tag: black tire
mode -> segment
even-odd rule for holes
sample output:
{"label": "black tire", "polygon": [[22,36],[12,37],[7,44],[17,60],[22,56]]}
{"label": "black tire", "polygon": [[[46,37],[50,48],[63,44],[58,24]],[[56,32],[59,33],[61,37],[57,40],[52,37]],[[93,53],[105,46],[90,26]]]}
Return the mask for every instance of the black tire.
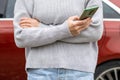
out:
{"label": "black tire", "polygon": [[95,75],[95,80],[120,80],[120,60],[116,60],[112,61],[106,62],[100,65],[96,68]]}

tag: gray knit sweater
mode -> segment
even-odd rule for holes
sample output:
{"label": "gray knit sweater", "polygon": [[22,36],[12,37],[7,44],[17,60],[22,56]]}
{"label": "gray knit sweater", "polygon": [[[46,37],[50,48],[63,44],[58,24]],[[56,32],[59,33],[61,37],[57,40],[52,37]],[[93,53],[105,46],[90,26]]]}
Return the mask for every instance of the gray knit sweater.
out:
{"label": "gray knit sweater", "polygon": [[[98,49],[97,42],[101,37],[103,32],[103,19],[102,4],[102,0],[17,0],[16,2],[14,14],[15,14],[14,19],[14,34],[16,45],[21,48],[25,48],[26,60],[26,68],[64,68],[77,70],[89,72],[94,72],[96,65],[98,53]],[[69,32],[68,24],[66,20],[71,16],[77,15],[80,16],[84,9],[84,8],[89,7],[94,5],[98,5],[99,9],[93,17],[92,19],[92,23],[90,24],[89,28],[81,32],[78,36],[74,37],[72,35],[70,31]],[[41,22],[38,28],[24,28],[24,29],[19,26],[19,24],[21,17],[28,17],[35,18],[41,21]]]}

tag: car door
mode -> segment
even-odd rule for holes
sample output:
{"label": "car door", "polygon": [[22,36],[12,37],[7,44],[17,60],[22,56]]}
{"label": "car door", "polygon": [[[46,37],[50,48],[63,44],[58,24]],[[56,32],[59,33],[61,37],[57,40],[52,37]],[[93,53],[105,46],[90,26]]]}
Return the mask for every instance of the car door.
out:
{"label": "car door", "polygon": [[[120,44],[120,34],[119,36],[120,32],[120,16],[119,12],[120,10],[119,6],[117,10],[117,8],[115,8],[115,6],[118,7],[117,6],[108,0],[106,1],[107,0],[103,0],[103,4],[104,20],[104,33],[103,38],[105,39],[101,39],[101,43],[98,45],[102,45],[102,47],[100,47],[99,52],[99,58],[98,62],[99,64],[105,61],[109,60],[113,58],[117,58],[113,55],[115,55],[115,53],[120,53],[120,48],[119,50]],[[119,55],[118,58],[120,57]],[[110,57],[111,56],[113,57]]]}
{"label": "car door", "polygon": [[104,18],[104,34],[105,32],[104,36],[103,34],[104,40],[102,39],[100,40],[103,40],[102,43],[99,44],[103,45],[99,48],[99,56],[98,63],[95,73],[95,80],[120,80],[120,0],[103,0]]}

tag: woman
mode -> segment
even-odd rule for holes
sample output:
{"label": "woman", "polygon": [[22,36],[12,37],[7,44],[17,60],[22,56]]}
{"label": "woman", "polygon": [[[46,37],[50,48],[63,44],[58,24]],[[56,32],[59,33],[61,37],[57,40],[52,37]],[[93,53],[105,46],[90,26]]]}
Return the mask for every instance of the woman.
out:
{"label": "woman", "polygon": [[[93,77],[96,65],[97,60],[98,50],[97,41],[101,38],[103,30],[103,23],[102,18],[103,20],[102,7],[102,1],[100,0],[17,0],[16,2],[15,9],[14,14],[15,12],[14,21],[14,33],[16,45],[21,48],[25,48],[26,60],[26,68],[28,76],[28,80],[55,80],[59,79],[66,80],[93,80]],[[79,17],[82,13],[84,9],[95,5],[99,6],[99,8],[95,15],[91,18],[88,18],[83,20],[79,20]]]}

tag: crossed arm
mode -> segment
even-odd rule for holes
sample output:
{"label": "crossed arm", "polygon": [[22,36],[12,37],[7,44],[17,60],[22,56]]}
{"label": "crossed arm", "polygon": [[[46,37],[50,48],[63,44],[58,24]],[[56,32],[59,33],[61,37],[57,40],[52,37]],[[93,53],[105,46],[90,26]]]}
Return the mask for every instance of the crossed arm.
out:
{"label": "crossed arm", "polygon": [[[89,27],[91,20],[92,19],[88,18],[84,20],[79,20],[79,16],[74,16],[70,17],[67,21],[68,26],[70,31],[73,36],[75,36],[79,35],[81,31]],[[19,23],[20,27],[23,28],[30,28],[35,27],[36,28],[40,26],[40,21],[39,21],[36,19],[26,17],[22,17]]]}
{"label": "crossed arm", "polygon": [[[14,31],[15,41],[18,47],[24,48],[27,47],[36,47],[45,45],[53,43],[59,40],[66,42],[75,43],[81,43],[86,42],[95,41],[99,39],[98,36],[102,36],[101,35],[101,33],[97,33],[99,34],[96,38],[96,32],[91,34],[91,33],[88,32],[91,30],[96,30],[96,28],[99,27],[98,28],[102,29],[101,24],[102,26],[101,21],[99,24],[99,19],[97,20],[98,22],[96,23],[93,19],[92,23],[90,18],[81,21],[78,16],[73,16],[68,18],[63,24],[57,25],[48,25],[44,24],[36,19],[30,17],[30,14],[28,14],[33,10],[27,10],[26,6],[25,6],[22,1],[25,1],[23,0],[18,0],[18,4],[15,5],[22,4],[20,5],[24,5],[21,7],[22,6],[16,6],[15,11],[14,24]],[[16,8],[22,8],[20,12],[19,9]],[[26,12],[29,11],[31,11],[30,12]],[[96,17],[95,20],[97,19]],[[97,26],[97,27],[93,27],[96,26]],[[96,39],[93,38],[95,37]],[[78,38],[77,40],[75,39]],[[30,9],[32,9],[31,7]],[[100,9],[99,11],[101,11]],[[51,26],[53,27],[50,27]],[[68,39],[70,40],[67,40]]]}

